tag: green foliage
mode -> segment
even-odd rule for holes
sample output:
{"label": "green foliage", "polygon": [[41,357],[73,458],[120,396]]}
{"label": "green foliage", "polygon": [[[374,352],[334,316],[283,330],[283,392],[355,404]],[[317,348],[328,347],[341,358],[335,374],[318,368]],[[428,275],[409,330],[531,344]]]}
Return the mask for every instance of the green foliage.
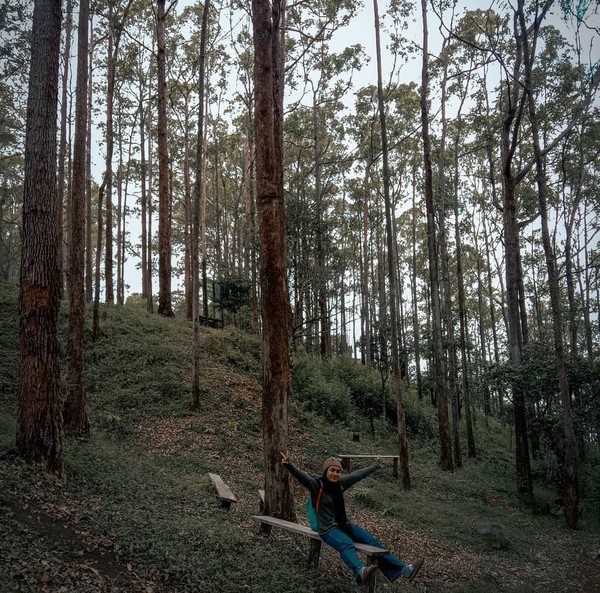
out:
{"label": "green foliage", "polygon": [[16,393],[18,381],[18,349],[19,327],[18,294],[18,288],[12,283],[0,282],[0,310],[2,314],[0,322],[0,398],[10,394],[13,398]]}
{"label": "green foliage", "polygon": [[202,344],[205,350],[215,359],[225,364],[229,364],[240,372],[247,372],[257,377],[262,373],[262,349],[260,337],[256,335],[247,333],[233,326],[227,326],[222,330],[209,332],[202,338]]}
{"label": "green foliage", "polygon": [[316,414],[326,417],[330,422],[339,421],[348,422],[351,418],[351,408],[350,389],[332,373],[330,368],[318,358],[299,351],[294,355],[292,379],[293,392],[296,398],[305,405],[307,409]]}

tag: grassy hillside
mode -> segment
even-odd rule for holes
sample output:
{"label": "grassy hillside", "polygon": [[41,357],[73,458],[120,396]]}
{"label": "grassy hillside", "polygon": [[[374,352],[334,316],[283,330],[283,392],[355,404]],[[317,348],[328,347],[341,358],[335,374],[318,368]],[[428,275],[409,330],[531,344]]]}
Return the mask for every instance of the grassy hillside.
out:
{"label": "grassy hillside", "polygon": [[[15,431],[18,331],[16,287],[0,286],[0,451],[0,592],[76,592],[347,593],[357,589],[334,552],[325,549],[320,570],[306,568],[307,541],[276,531],[264,538],[250,517],[258,512],[258,488],[262,486],[262,457],[260,427],[260,344],[257,338],[230,328],[203,333],[202,409],[190,414],[189,397],[191,327],[185,320],[150,317],[136,304],[103,309],[101,338],[88,348],[86,367],[92,438],[86,442],[66,436],[64,443],[67,477],[63,483],[21,462],[11,452]],[[390,465],[348,492],[350,512],[402,558],[427,557],[422,574],[412,585],[379,583],[380,592],[395,591],[477,593],[600,592],[599,530],[597,513],[586,513],[581,530],[573,534],[543,511],[554,493],[537,484],[535,508],[521,506],[514,492],[510,430],[478,418],[476,428],[481,456],[450,475],[438,471],[436,442],[420,426],[435,426],[434,410],[411,399],[408,404],[415,428],[410,442],[413,489],[405,493],[393,477]],[[316,473],[324,456],[335,453],[395,453],[394,432],[381,421],[374,422],[375,433],[348,408],[344,422],[313,414],[311,403],[300,397],[291,403],[291,453],[297,464]],[[229,484],[240,501],[227,512],[220,508],[206,474],[215,471]],[[331,380],[331,372],[315,363],[308,376]],[[298,519],[306,523],[303,511],[305,493],[297,487]],[[319,390],[330,398],[345,397],[339,386]],[[361,442],[352,441],[357,431]]]}

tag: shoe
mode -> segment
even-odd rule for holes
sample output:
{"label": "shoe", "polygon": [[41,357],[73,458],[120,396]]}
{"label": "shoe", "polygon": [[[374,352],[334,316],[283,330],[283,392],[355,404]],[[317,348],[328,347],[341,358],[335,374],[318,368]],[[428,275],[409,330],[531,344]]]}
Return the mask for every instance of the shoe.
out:
{"label": "shoe", "polygon": [[372,565],[361,568],[359,572],[359,584],[362,586],[367,586],[372,583],[375,577],[376,577],[377,567],[376,565]]}
{"label": "shoe", "polygon": [[402,576],[405,579],[409,582],[412,582],[416,577],[422,566],[424,562],[424,558],[420,558],[413,564],[409,564],[404,568]]}

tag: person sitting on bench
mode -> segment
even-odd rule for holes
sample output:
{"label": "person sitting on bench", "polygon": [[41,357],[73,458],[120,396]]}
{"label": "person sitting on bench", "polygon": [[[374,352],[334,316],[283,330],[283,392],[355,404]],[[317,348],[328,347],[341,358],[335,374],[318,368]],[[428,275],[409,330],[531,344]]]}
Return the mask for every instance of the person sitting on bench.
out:
{"label": "person sitting on bench", "polygon": [[318,522],[318,533],[323,541],[338,551],[343,562],[350,568],[357,583],[366,586],[372,581],[378,567],[391,583],[402,577],[410,582],[415,578],[423,563],[422,557],[413,564],[405,563],[390,553],[385,554],[378,559],[378,565],[365,566],[357,556],[355,542],[385,548],[374,536],[360,526],[350,522],[346,513],[344,498],[344,492],[353,485],[381,467],[378,463],[342,476],[342,468],[340,460],[332,456],[325,460],[322,467],[322,476],[314,478],[293,465],[287,453],[281,452],[281,464],[309,491]]}

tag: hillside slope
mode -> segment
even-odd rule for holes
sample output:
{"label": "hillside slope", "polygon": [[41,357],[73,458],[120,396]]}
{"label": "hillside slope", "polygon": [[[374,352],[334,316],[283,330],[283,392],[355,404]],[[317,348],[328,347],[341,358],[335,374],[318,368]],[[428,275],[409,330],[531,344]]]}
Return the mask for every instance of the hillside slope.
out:
{"label": "hillside slope", "polygon": [[[259,340],[233,329],[207,330],[203,335],[202,410],[189,413],[190,327],[184,319],[157,319],[134,305],[103,310],[102,337],[88,348],[86,368],[92,434],[88,442],[65,437],[66,482],[60,482],[21,462],[13,453],[16,409],[17,310],[15,289],[0,290],[0,450],[0,592],[109,592],[172,593],[188,592],[343,593],[358,590],[334,552],[325,549],[319,570],[306,568],[307,541],[275,531],[268,538],[260,535],[250,515],[258,513],[258,488],[262,486]],[[599,534],[589,524],[575,534],[564,529],[559,521],[515,504],[512,489],[512,454],[503,428],[479,423],[478,436],[486,445],[479,459],[450,475],[438,472],[435,442],[411,440],[413,490],[404,493],[387,466],[348,493],[348,506],[357,520],[368,527],[402,558],[427,557],[421,577],[411,585],[379,583],[380,592],[412,589],[416,592],[501,593],[600,592]],[[394,453],[394,433],[379,423],[375,437],[359,425],[329,424],[292,401],[290,425],[291,451],[296,464],[315,472],[324,456],[334,453]],[[228,512],[220,508],[206,473],[219,473],[240,500]],[[298,520],[306,522],[303,511],[305,493],[297,487]],[[361,441],[352,440],[358,425]]]}

